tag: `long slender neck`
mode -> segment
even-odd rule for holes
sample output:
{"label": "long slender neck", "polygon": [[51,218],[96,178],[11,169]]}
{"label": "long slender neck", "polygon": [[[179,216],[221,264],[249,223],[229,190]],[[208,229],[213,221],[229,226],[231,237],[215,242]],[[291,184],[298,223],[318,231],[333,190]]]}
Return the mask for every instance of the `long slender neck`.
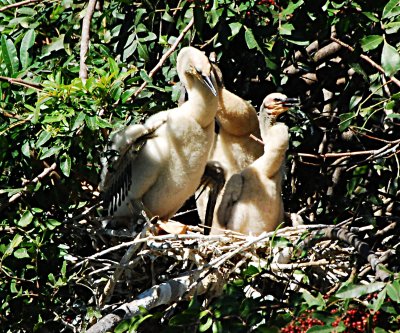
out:
{"label": "long slender neck", "polygon": [[265,142],[267,142],[267,138],[268,134],[270,128],[276,124],[276,117],[269,114],[265,112],[262,112],[260,115],[260,131],[262,139]]}
{"label": "long slender neck", "polygon": [[187,87],[188,101],[185,103],[188,108],[188,112],[190,112],[192,117],[204,128],[209,126],[213,121],[217,111],[218,103],[218,97],[214,96],[211,92],[205,85],[198,81],[193,80],[192,84]]}
{"label": "long slender neck", "polygon": [[224,88],[221,88],[220,93],[219,108],[217,114],[217,119],[224,130],[233,135],[239,136],[248,135],[251,133],[258,133],[259,123],[256,112],[252,105],[248,102]]}

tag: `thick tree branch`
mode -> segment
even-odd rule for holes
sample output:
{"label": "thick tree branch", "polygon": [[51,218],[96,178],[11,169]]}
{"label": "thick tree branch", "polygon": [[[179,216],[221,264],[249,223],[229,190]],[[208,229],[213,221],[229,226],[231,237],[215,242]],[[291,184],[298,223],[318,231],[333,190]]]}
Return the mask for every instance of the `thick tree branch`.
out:
{"label": "thick tree branch", "polygon": [[86,62],[90,39],[90,27],[91,19],[93,15],[95,8],[97,0],[89,0],[85,15],[83,19],[82,26],[81,42],[80,53],[80,67],[79,76],[84,82],[88,76]]}
{"label": "thick tree branch", "polygon": [[[195,292],[198,295],[204,294],[212,284],[214,284],[223,277],[218,273],[210,275],[206,279],[202,279],[201,276],[202,270],[196,270],[194,271],[190,271],[179,277],[170,280],[162,284],[156,285],[142,293],[133,301],[122,305],[112,313],[107,315],[101,319],[94,325],[85,332],[90,333],[104,333],[113,329],[120,321],[141,314],[140,307],[144,308],[148,310],[161,305],[174,303],[180,300],[184,297],[192,296]],[[190,288],[195,284],[195,288]],[[197,283],[199,279],[201,282]]]}

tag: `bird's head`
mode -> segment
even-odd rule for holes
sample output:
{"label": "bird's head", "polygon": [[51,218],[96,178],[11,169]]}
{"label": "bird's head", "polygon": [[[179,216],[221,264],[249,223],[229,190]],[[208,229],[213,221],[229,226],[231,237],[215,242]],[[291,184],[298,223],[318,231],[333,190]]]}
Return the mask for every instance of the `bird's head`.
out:
{"label": "bird's head", "polygon": [[274,125],[277,117],[281,114],[285,112],[295,105],[299,105],[299,98],[289,98],[285,95],[280,93],[273,93],[265,97],[261,105],[260,110],[259,118],[262,125],[268,127]]}
{"label": "bird's head", "polygon": [[260,108],[260,114],[265,113],[269,116],[276,118],[281,114],[285,112],[291,107],[299,105],[299,98],[289,98],[285,95],[280,93],[271,93],[265,97],[262,104]]}
{"label": "bird's head", "polygon": [[193,47],[185,47],[180,50],[177,59],[177,69],[180,80],[185,85],[186,89],[191,89],[191,81],[196,80],[200,82],[208,88],[214,96],[217,96],[217,85],[212,67],[207,57],[199,50]]}

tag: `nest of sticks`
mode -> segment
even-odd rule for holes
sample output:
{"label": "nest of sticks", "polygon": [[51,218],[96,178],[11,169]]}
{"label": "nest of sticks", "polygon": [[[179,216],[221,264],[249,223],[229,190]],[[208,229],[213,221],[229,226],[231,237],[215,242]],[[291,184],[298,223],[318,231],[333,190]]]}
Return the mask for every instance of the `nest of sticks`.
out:
{"label": "nest of sticks", "polygon": [[103,317],[86,331],[90,333],[107,332],[124,319],[141,314],[141,307],[149,310],[161,305],[168,306],[196,295],[206,294],[208,300],[221,294],[225,284],[241,278],[242,271],[251,265],[259,269],[247,291],[248,297],[268,296],[278,298],[281,303],[291,293],[307,290],[311,292],[317,290],[323,294],[333,294],[342,283],[355,275],[360,283],[370,283],[377,280],[387,280],[389,275],[384,267],[394,252],[382,247],[371,252],[370,246],[345,227],[321,225],[303,225],[295,227],[286,227],[255,237],[228,231],[221,235],[204,235],[202,227],[189,225],[185,234],[171,234],[157,235],[155,231],[155,222],[148,220],[145,224],[143,230],[132,239],[127,239],[84,258],[76,258],[75,267],[79,280],[89,286],[93,293],[93,302],[96,308],[101,309]]}

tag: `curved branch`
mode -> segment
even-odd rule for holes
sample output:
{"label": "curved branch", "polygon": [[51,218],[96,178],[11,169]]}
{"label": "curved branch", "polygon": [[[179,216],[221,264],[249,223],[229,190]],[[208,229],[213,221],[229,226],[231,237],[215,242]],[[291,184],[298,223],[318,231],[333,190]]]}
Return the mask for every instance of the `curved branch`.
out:
{"label": "curved branch", "polygon": [[[369,57],[363,54],[360,54],[360,58],[361,58],[367,62],[373,67],[377,69],[377,70],[385,75],[386,75],[385,71],[382,66],[381,66],[375,62]],[[353,52],[354,50],[355,49],[351,46],[334,37],[331,37],[331,40],[344,47]],[[389,77],[391,81],[400,87],[400,80],[399,80],[393,76],[391,76]]]}
{"label": "curved branch", "polygon": [[8,5],[5,6],[0,8],[0,12],[2,12],[12,8],[14,8],[28,5],[32,3],[40,2],[42,0],[25,0],[20,2]]}
{"label": "curved branch", "polygon": [[89,47],[90,35],[90,24],[95,8],[97,0],[89,0],[87,10],[86,8],[86,13],[83,19],[82,26],[81,44],[80,51],[80,67],[79,76],[84,82],[88,76],[87,69],[86,60]]}

